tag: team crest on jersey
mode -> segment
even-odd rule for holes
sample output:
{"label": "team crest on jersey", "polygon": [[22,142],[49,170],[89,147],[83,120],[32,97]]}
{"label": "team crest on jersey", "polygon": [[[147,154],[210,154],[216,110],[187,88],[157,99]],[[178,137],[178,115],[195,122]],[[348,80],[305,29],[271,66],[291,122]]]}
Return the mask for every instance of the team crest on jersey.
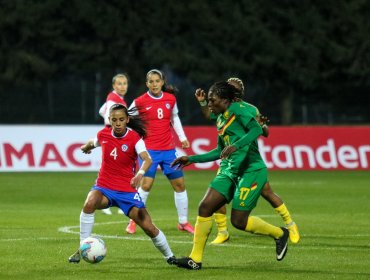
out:
{"label": "team crest on jersey", "polygon": [[167,109],[170,109],[170,104],[169,103],[165,103],[167,104],[165,105]]}
{"label": "team crest on jersey", "polygon": [[122,151],[125,152],[128,150],[128,146],[125,144],[124,143],[121,147]]}
{"label": "team crest on jersey", "polygon": [[229,111],[228,110],[224,112],[223,115],[225,119],[228,119],[229,117]]}

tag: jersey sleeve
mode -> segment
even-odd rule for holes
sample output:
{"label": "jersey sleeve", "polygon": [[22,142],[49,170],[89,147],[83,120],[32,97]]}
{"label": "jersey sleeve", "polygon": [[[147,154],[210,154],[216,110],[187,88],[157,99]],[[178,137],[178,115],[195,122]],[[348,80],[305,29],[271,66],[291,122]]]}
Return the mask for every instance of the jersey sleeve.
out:
{"label": "jersey sleeve", "polygon": [[98,136],[93,139],[93,143],[94,147],[98,147],[101,146],[99,140],[98,141]]}
{"label": "jersey sleeve", "polygon": [[176,101],[172,110],[172,115],[177,114],[178,114],[179,110],[178,109],[177,103]]}
{"label": "jersey sleeve", "polygon": [[131,110],[133,111],[130,111],[130,115],[139,115],[139,111],[137,110],[133,110],[131,109],[136,108],[137,108],[136,101],[135,99],[131,104],[128,109],[129,110]]}
{"label": "jersey sleeve", "polygon": [[262,134],[262,129],[258,122],[254,119],[256,118],[250,118],[250,121],[246,124],[245,128],[246,127],[248,131],[248,133],[244,135],[244,136],[234,143],[233,144],[235,147],[239,149],[240,148],[249,145],[255,140]]}
{"label": "jersey sleeve", "polygon": [[141,138],[135,145],[135,149],[137,154],[139,154],[143,152],[147,151],[144,141]]}
{"label": "jersey sleeve", "polygon": [[106,113],[107,108],[106,104],[107,106],[106,102],[100,107],[99,111],[99,115],[104,118],[105,117],[105,113]]}
{"label": "jersey sleeve", "polygon": [[[182,126],[181,121],[178,115],[178,111],[176,103],[172,111],[171,120],[172,125],[181,142],[182,142],[188,139],[187,138],[184,131]],[[176,106],[176,110],[175,108]]]}
{"label": "jersey sleeve", "polygon": [[218,146],[217,148],[210,151],[206,153],[198,155],[189,156],[189,162],[192,163],[198,163],[209,162],[217,160],[220,158],[221,151]]}
{"label": "jersey sleeve", "polygon": [[106,103],[106,109],[104,117],[104,122],[107,126],[108,125],[110,124],[109,120],[109,116],[110,108],[115,104],[117,104],[114,101],[110,100],[109,99]]}

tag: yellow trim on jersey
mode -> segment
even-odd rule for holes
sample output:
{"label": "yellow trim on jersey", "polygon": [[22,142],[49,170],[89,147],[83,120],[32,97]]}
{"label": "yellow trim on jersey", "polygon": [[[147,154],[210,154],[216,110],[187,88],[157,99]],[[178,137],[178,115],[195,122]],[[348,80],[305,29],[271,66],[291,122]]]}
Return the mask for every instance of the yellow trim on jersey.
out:
{"label": "yellow trim on jersey", "polygon": [[225,131],[227,128],[228,127],[233,123],[236,118],[236,117],[233,113],[231,116],[226,122],[223,127],[220,128],[218,133],[219,135],[223,135]]}

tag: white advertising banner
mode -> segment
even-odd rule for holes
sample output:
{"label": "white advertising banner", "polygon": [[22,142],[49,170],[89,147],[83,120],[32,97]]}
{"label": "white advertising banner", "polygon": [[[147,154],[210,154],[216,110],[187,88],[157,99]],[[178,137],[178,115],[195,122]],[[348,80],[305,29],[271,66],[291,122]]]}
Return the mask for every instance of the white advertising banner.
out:
{"label": "white advertising banner", "polygon": [[0,171],[95,171],[99,170],[101,159],[101,152],[100,148],[96,148],[91,154],[84,154],[80,149],[81,145],[87,142],[88,139],[94,138],[102,126],[80,126],[56,125],[52,126],[42,125],[23,125],[19,126],[9,125],[0,125]]}

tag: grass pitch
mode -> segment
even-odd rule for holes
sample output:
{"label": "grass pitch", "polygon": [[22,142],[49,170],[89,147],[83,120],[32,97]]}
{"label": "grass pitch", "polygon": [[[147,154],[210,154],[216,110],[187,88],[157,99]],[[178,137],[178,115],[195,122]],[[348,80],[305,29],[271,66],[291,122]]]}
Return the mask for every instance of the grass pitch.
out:
{"label": "grass pitch", "polygon": [[[234,229],[228,220],[231,236],[230,241],[220,246],[207,244],[203,261],[203,269],[199,271],[187,271],[168,265],[140,228],[135,235],[129,235],[124,232],[128,218],[117,213],[117,209],[113,208],[114,215],[108,216],[96,211],[94,233],[101,236],[107,244],[108,254],[101,263],[92,265],[82,261],[78,264],[71,264],[66,260],[78,248],[79,215],[86,196],[96,177],[96,173],[0,173],[0,279],[221,279],[370,279],[370,172],[313,172],[285,172],[270,172],[270,179],[273,190],[282,197],[298,226],[301,234],[301,242],[296,245],[290,244],[287,255],[282,262],[276,262],[274,241],[267,237],[256,236]],[[177,217],[171,188],[164,176],[158,173],[155,185],[149,197],[147,207],[156,225],[165,233],[173,251],[178,257],[188,255],[192,247],[192,237],[189,233],[179,232],[176,227]],[[186,171],[186,182],[189,199],[189,220],[194,224],[197,213],[197,207],[210,181],[214,175],[213,171]],[[262,197],[253,213],[276,225],[283,226],[282,220]],[[214,227],[209,239],[208,243],[215,237],[216,231]]]}

